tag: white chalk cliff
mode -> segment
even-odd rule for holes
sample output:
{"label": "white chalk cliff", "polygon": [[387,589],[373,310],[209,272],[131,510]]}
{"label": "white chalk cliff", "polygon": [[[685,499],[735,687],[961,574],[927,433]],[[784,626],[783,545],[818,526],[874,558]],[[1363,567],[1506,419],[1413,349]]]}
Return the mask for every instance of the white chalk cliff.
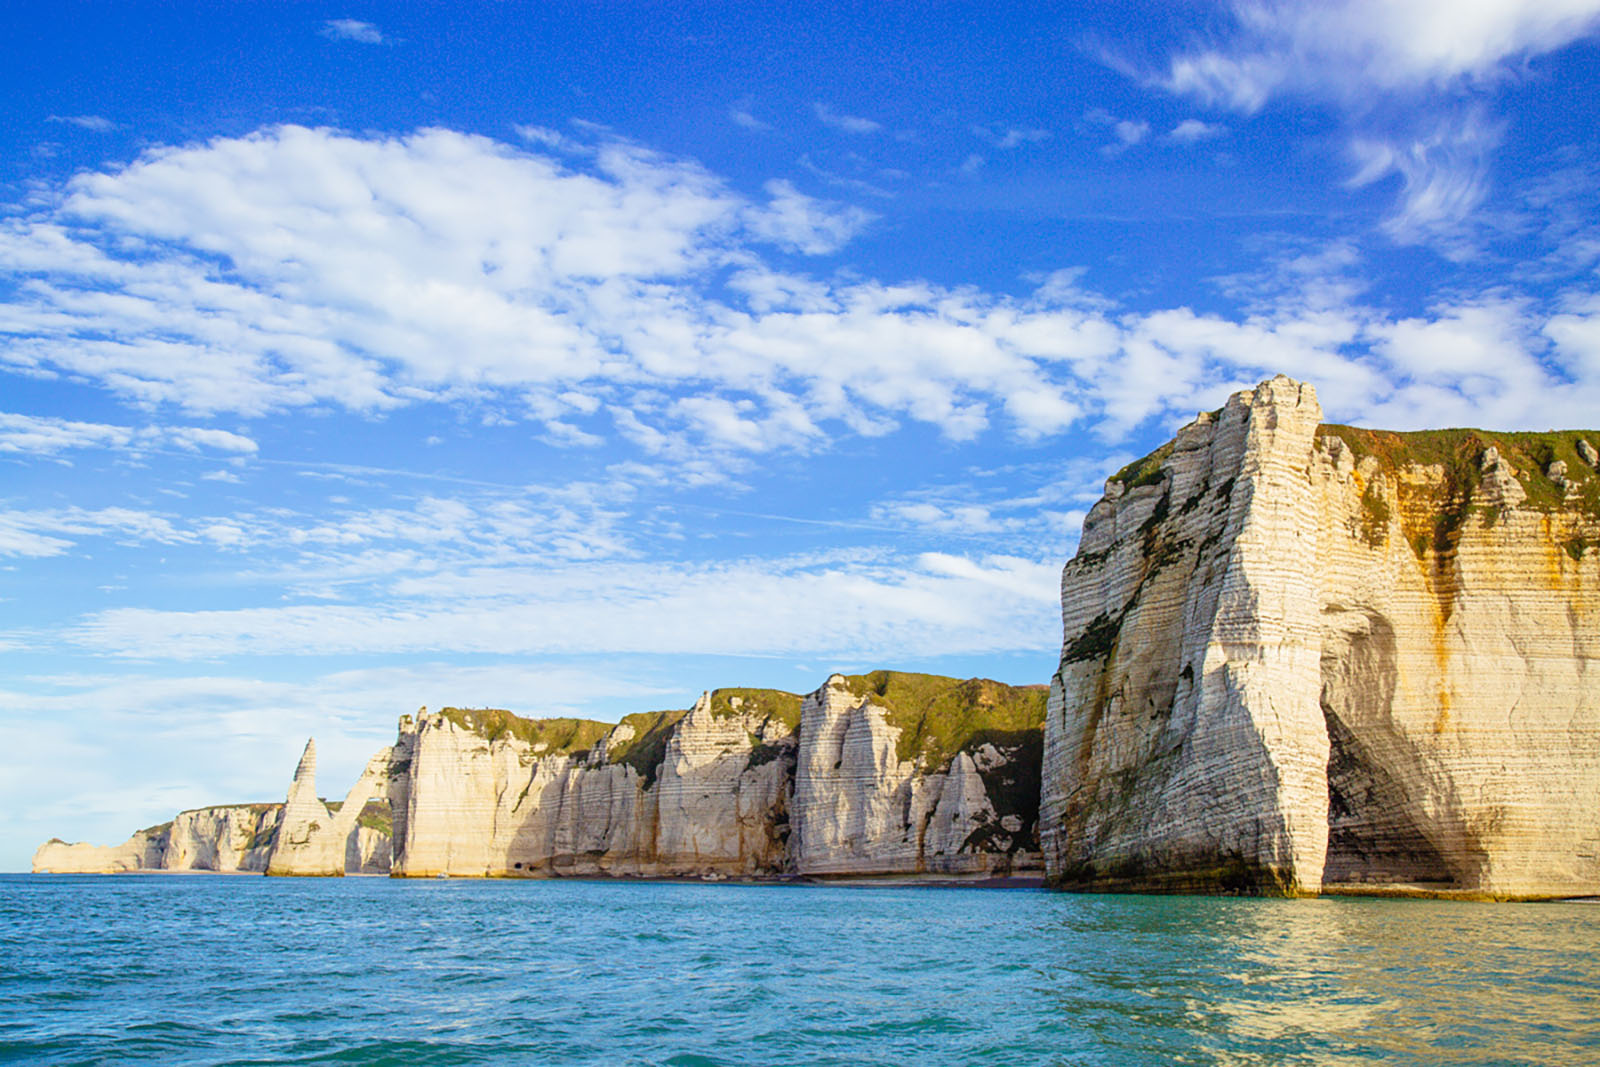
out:
{"label": "white chalk cliff", "polygon": [[1401,435],[1324,425],[1313,388],[1279,376],[1184,427],[1170,444],[1109,480],[1062,578],[1064,643],[1046,717],[1040,834],[1051,881],[1067,887],[1277,892],[1386,891],[1507,898],[1600,893],[1600,480],[1591,433],[1500,434],[1453,430]]}
{"label": "white chalk cliff", "polygon": [[274,876],[339,876],[345,874],[353,853],[356,871],[377,862],[373,857],[385,851],[370,832],[364,843],[358,821],[369,800],[386,796],[391,756],[390,749],[380,750],[369,762],[344,802],[334,811],[318,797],[316,789],[316,752],[314,740],[308,740],[289,791],[265,871]]}
{"label": "white chalk cliff", "polygon": [[117,873],[137,871],[265,871],[282,809],[281,804],[218,805],[181,812],[169,822],[135,832],[127,841],[113,847],[52,840],[39,847],[32,860],[34,872],[69,873]]}
{"label": "white chalk cliff", "polygon": [[[451,710],[403,718],[391,765],[396,875],[860,876],[883,875],[997,875],[1039,873],[1035,805],[1042,693],[992,683],[882,673],[853,680],[836,675],[809,697],[759,690],[722,690],[704,695],[689,712],[634,715],[592,739],[579,720],[522,720],[503,712]],[[935,733],[949,718],[946,707],[995,718],[994,736],[969,731],[952,741]],[[923,747],[901,746],[908,727],[922,732]]]}

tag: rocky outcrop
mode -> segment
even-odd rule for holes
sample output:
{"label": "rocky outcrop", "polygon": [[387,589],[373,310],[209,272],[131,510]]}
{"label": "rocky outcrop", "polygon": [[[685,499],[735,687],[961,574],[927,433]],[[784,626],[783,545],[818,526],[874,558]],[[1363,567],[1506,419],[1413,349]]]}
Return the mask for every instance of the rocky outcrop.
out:
{"label": "rocky outcrop", "polygon": [[503,712],[454,709],[402,718],[387,789],[395,811],[395,875],[590,875],[727,877],[1022,874],[1039,871],[1036,798],[1044,693],[986,681],[881,672],[851,679],[836,675],[807,698],[765,689],[708,692],[688,711],[630,715],[614,727],[580,720],[527,720]]}
{"label": "rocky outcrop", "polygon": [[1279,377],[1198,418],[1165,447],[1109,480],[1062,580],[1064,643],[1046,720],[1040,835],[1051,880],[1067,887],[1270,892],[1395,891],[1499,897],[1538,897],[1600,892],[1600,483],[1580,433],[1492,434],[1475,431],[1392,434],[1323,425],[1312,387]]}
{"label": "rocky outcrop", "polygon": [[261,872],[266,869],[283,811],[282,804],[251,804],[206,808],[183,812],[174,818],[160,862],[160,869],[226,872],[237,871]]}
{"label": "rocky outcrop", "polygon": [[355,870],[376,862],[377,843],[369,840],[363,848],[357,824],[369,800],[386,797],[393,751],[384,748],[371,759],[343,803],[333,810],[318,797],[316,790],[316,752],[314,740],[308,740],[288,793],[280,824],[266,866],[266,873],[275,876],[342,876],[351,865],[350,850],[355,849]]}

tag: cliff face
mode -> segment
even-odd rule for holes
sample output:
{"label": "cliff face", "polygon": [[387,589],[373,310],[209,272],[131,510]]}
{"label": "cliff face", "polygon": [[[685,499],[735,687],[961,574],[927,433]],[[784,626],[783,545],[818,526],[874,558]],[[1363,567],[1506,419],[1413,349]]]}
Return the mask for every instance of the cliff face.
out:
{"label": "cliff face", "polygon": [[1298,892],[1393,886],[1483,896],[1564,896],[1600,890],[1600,569],[1600,479],[1582,434],[1382,433],[1322,425],[1313,389],[1279,377],[1182,429],[1172,443],[1114,477],[1085,523],[1079,552],[1062,573],[1064,650],[1046,720],[1040,833],[1051,880],[1075,887]]}
{"label": "cliff face", "polygon": [[360,872],[383,861],[383,850],[370,833],[364,843],[358,823],[369,800],[386,797],[392,751],[384,748],[372,758],[342,804],[333,810],[318,797],[316,789],[316,753],[314,739],[308,741],[286,799],[280,824],[264,870],[273,876],[342,876],[348,868]]}
{"label": "cliff face", "polygon": [[283,808],[279,803],[218,806],[181,812],[172,821],[137,832],[118,846],[99,846],[51,841],[38,848],[31,864],[35,872],[68,873],[116,873],[136,871],[265,871]]}
{"label": "cliff face", "polygon": [[308,741],[284,803],[189,811],[110,849],[51,841],[34,856],[35,871],[246,870],[278,875],[335,876],[352,872],[414,876],[561,875],[686,876],[1002,875],[1043,873],[1037,840],[1037,800],[1045,695],[1041,687],[1016,688],[985,680],[882,672],[853,678],[836,675],[810,696],[760,689],[726,689],[705,694],[691,710],[631,714],[615,725],[576,719],[526,719],[498,710],[453,709],[402,717],[396,744],[375,754],[341,805],[317,796],[315,743]]}
{"label": "cliff face", "polygon": [[[841,875],[1022,873],[1039,870],[1030,790],[1036,782],[1043,695],[998,684],[885,673],[852,680],[837,675],[808,697],[765,690],[722,690],[704,695],[691,711],[628,716],[614,728],[575,720],[523,720],[502,712],[455,710],[402,718],[388,792],[395,806],[395,874],[411,876],[533,874],[687,876]],[[966,698],[962,685],[989,699],[990,717],[1008,727],[989,737],[951,720],[951,707],[983,720],[985,707]]]}

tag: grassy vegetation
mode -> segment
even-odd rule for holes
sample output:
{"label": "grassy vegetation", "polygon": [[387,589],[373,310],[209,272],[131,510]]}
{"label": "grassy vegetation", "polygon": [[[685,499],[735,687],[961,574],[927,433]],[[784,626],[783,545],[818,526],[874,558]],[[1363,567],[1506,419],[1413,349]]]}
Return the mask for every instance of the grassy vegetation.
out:
{"label": "grassy vegetation", "polygon": [[[784,724],[792,732],[799,728],[801,695],[772,689],[740,688],[726,688],[713,691],[711,695],[711,710],[714,716],[723,717],[745,714],[776,720]],[[736,699],[739,706],[733,706]]]}
{"label": "grassy vegetation", "polygon": [[392,808],[387,800],[373,799],[367,801],[357,819],[357,825],[380,832],[387,836],[392,836]]}
{"label": "grassy vegetation", "polygon": [[263,829],[258,825],[245,845],[245,851],[248,851],[271,845],[275,842],[278,830],[278,825],[274,824]]}
{"label": "grassy vegetation", "polygon": [[1528,499],[1523,506],[1549,511],[1573,505],[1564,501],[1564,494],[1544,472],[1556,460],[1566,463],[1568,479],[1580,486],[1576,507],[1600,518],[1600,477],[1576,452],[1579,439],[1600,440],[1600,431],[1504,432],[1454,428],[1400,433],[1370,430],[1328,423],[1318,429],[1321,434],[1339,437],[1358,459],[1373,456],[1383,469],[1391,471],[1410,465],[1439,465],[1453,496],[1471,492],[1481,479],[1481,458],[1485,449],[1492,446],[1515,468]]}
{"label": "grassy vegetation", "polygon": [[[1578,455],[1577,442],[1600,435],[1584,431],[1502,432],[1467,429],[1445,429],[1400,433],[1326,424],[1318,432],[1341,439],[1359,461],[1371,456],[1389,475],[1411,466],[1437,466],[1444,475],[1438,487],[1416,486],[1395,477],[1402,535],[1420,561],[1432,555],[1440,575],[1440,589],[1448,589],[1454,549],[1467,519],[1477,514],[1485,527],[1494,527],[1501,519],[1499,506],[1473,503],[1483,475],[1482,457],[1491,446],[1514,468],[1527,499],[1520,506],[1545,511],[1574,510],[1600,520],[1600,477]],[[1370,484],[1363,498],[1362,534],[1371,544],[1380,544],[1389,521],[1389,509],[1379,489]],[[1566,478],[1578,488],[1574,499],[1567,500],[1564,489],[1546,474],[1547,468],[1556,460],[1566,463]],[[1568,545],[1567,552],[1581,559],[1583,545]]]}
{"label": "grassy vegetation", "polygon": [[1159,483],[1163,477],[1161,466],[1174,450],[1175,441],[1170,440],[1149,454],[1128,464],[1108,480],[1122,483],[1126,490]]}
{"label": "grassy vegetation", "polygon": [[891,671],[879,671],[865,675],[845,677],[848,690],[856,696],[872,696],[873,702],[886,709],[889,723],[901,729],[897,755],[900,760],[920,759],[929,771],[941,770],[958,752],[975,750],[991,734],[1042,730],[1048,693],[1046,686],[1013,687],[987,679],[957,679],[941,676]]}
{"label": "grassy vegetation", "polygon": [[653,785],[664,756],[666,746],[677,723],[688,713],[684,710],[669,710],[628,714],[620,722],[633,728],[634,736],[630,740],[613,745],[608,753],[612,762],[632,767],[642,778],[647,789]]}
{"label": "grassy vegetation", "polygon": [[547,746],[539,755],[583,753],[590,749],[613,728],[611,724],[590,720],[570,718],[528,719],[501,709],[468,709],[445,707],[440,713],[457,726],[492,741],[509,735],[537,747],[541,742]]}
{"label": "grassy vegetation", "polygon": [[1367,486],[1362,498],[1362,515],[1361,532],[1364,540],[1371,546],[1376,547],[1382,544],[1387,535],[1391,515],[1391,511],[1383,495],[1378,482],[1374,481]]}

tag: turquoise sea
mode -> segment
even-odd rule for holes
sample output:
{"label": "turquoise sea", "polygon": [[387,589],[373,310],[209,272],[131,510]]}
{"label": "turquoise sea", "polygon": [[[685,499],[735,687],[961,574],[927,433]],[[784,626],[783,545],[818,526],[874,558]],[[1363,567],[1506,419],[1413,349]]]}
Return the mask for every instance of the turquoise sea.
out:
{"label": "turquoise sea", "polygon": [[0,1062],[27,1064],[1108,1064],[1597,1064],[1600,1050],[1600,907],[1577,903],[1512,905],[1344,899],[1296,901],[1056,894],[1033,890],[554,881],[289,880],[195,875],[93,877],[0,875]]}

